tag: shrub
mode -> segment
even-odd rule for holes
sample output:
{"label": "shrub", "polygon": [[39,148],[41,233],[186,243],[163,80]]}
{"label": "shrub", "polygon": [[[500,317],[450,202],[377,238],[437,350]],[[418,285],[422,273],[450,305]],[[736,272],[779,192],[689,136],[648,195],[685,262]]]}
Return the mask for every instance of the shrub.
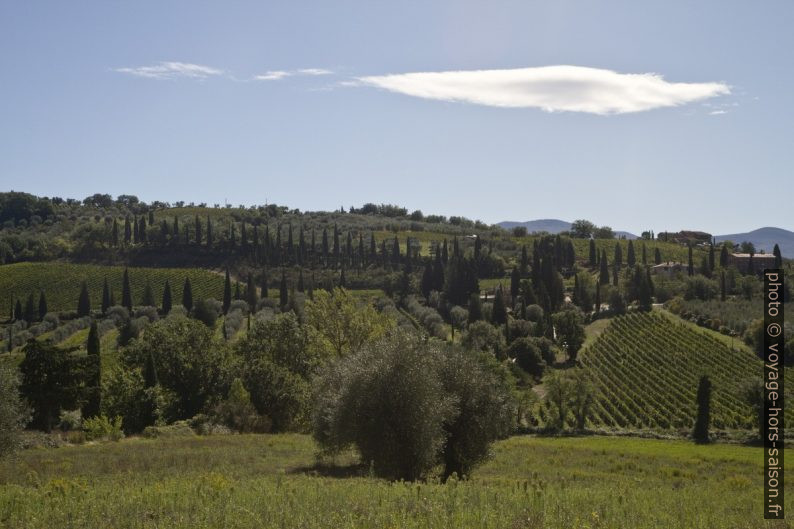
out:
{"label": "shrub", "polygon": [[194,304],[193,315],[196,319],[208,327],[214,329],[218,317],[220,312],[210,300],[199,300]]}
{"label": "shrub", "polygon": [[505,339],[502,332],[486,321],[478,321],[469,325],[467,332],[463,335],[461,343],[465,349],[476,351],[487,352],[499,357],[503,354],[505,347]]}
{"label": "shrub", "polygon": [[250,432],[263,433],[269,432],[272,424],[269,418],[258,414],[251,401],[250,393],[245,388],[241,380],[237,377],[232,383],[227,399],[218,404],[213,411],[213,417],[217,423],[222,424],[240,433],[246,433]]}
{"label": "shrub", "polygon": [[124,437],[122,426],[122,418],[117,415],[112,421],[105,415],[98,416],[89,418],[84,420],[83,427],[87,440],[106,440],[117,441]]}
{"label": "shrub", "polygon": [[507,350],[508,357],[515,359],[516,363],[526,372],[538,378],[542,377],[546,364],[542,356],[541,350],[533,339],[527,338],[518,338],[511,343]]}
{"label": "shrub", "polygon": [[169,425],[153,426],[149,426],[144,429],[142,435],[147,438],[153,439],[158,438],[189,437],[195,436],[194,430],[190,427],[186,421],[179,421]]}
{"label": "shrub", "polygon": [[326,454],[333,454],[351,445],[357,448],[363,461],[371,464],[375,473],[386,478],[412,480],[424,477],[438,464],[443,464],[445,477],[455,473],[468,474],[474,466],[486,457],[490,443],[508,431],[511,414],[509,391],[481,362],[476,354],[449,347],[438,341],[427,341],[416,333],[398,330],[377,342],[366,346],[358,353],[344,358],[329,366],[327,372],[315,382],[313,425],[313,435]]}
{"label": "shrub", "polygon": [[82,428],[82,414],[80,408],[75,410],[63,410],[60,414],[60,421],[59,426],[61,430],[66,431],[78,430]]}

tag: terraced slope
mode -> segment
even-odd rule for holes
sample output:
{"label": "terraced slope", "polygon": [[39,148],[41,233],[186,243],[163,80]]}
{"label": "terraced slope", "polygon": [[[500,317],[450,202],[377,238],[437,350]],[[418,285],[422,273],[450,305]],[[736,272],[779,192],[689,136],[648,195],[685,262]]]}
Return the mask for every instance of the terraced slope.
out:
{"label": "terraced slope", "polygon": [[[580,354],[581,362],[590,372],[599,392],[595,403],[593,425],[621,428],[672,430],[692,427],[696,411],[695,397],[700,374],[709,374],[713,383],[712,402],[712,427],[718,429],[753,429],[755,424],[752,409],[742,400],[742,387],[750,378],[762,376],[761,361],[745,348],[733,348],[709,334],[660,313],[632,314],[618,318]],[[786,422],[791,423],[793,410],[787,410]]]}

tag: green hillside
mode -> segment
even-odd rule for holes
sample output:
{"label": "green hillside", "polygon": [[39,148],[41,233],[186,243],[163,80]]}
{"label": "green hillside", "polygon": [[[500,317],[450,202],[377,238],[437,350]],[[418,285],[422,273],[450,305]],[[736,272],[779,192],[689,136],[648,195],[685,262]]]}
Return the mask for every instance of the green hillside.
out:
{"label": "green hillside", "polygon": [[[740,346],[734,348],[719,338],[669,316],[657,313],[643,314],[637,313],[615,319],[580,355],[581,362],[589,370],[598,389],[593,424],[608,427],[669,430],[691,428],[696,412],[695,398],[699,376],[707,373],[713,382],[712,405],[712,425],[718,429],[753,429],[755,424],[752,409],[742,400],[742,386],[750,379],[761,376],[762,364],[748,349]],[[787,423],[792,419],[791,413],[786,413]]]}
{"label": "green hillside", "polygon": [[[0,266],[0,291],[4,308],[0,314],[6,316],[10,308],[11,300],[22,299],[23,303],[29,294],[33,293],[37,304],[40,290],[45,292],[49,311],[75,310],[82,281],[86,281],[91,297],[92,307],[98,308],[101,303],[101,299],[104,279],[107,278],[117,303],[121,302],[122,282],[124,267],[75,264],[59,262],[48,263],[19,263]],[[184,269],[154,268],[129,268],[129,273],[134,304],[140,304],[147,281],[151,283],[156,300],[160,300],[166,279],[170,280],[175,302],[179,303],[184,279],[190,277],[194,299],[222,297],[223,277],[210,271],[192,268]]]}

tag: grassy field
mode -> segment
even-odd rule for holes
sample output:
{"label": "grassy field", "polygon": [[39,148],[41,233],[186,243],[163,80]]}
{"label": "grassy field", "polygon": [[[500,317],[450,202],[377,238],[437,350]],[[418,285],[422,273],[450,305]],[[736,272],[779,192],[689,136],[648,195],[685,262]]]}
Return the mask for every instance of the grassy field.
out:
{"label": "grassy field", "polygon": [[[122,279],[124,267],[87,265],[53,262],[48,263],[22,263],[0,266],[0,291],[7,306],[10,306],[11,299],[22,299],[23,304],[30,293],[34,293],[34,299],[37,305],[40,290],[45,290],[49,311],[75,310],[82,281],[87,282],[93,308],[100,308],[103,282],[106,277],[118,303],[121,304]],[[223,277],[210,271],[199,269],[137,268],[129,268],[129,272],[133,301],[136,305],[141,303],[146,282],[151,282],[156,302],[160,303],[165,280],[170,280],[174,302],[180,304],[183,284],[186,277],[190,277],[194,300],[212,297],[220,300],[223,290]]]}
{"label": "grassy field", "polygon": [[[698,446],[687,442],[595,437],[577,438],[545,438],[515,437],[495,444],[494,458],[478,470],[470,481],[446,483],[391,483],[368,477],[366,467],[353,466],[351,457],[341,457],[335,467],[315,467],[312,441],[304,435],[245,435],[148,440],[132,439],[116,443],[23,451],[16,459],[0,462],[0,526],[7,528],[145,527],[242,528],[280,527],[443,528],[728,528],[783,527],[762,520],[762,469],[759,449],[734,445]],[[789,498],[787,510],[794,508]]]}

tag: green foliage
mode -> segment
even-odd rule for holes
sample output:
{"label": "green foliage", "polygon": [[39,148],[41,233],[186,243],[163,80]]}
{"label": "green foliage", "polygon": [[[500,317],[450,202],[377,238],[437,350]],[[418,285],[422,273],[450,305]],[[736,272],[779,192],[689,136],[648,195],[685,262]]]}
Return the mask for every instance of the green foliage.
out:
{"label": "green foliage", "polygon": [[462,346],[468,350],[493,354],[496,358],[501,358],[505,353],[506,346],[504,334],[498,329],[486,321],[478,321],[469,325],[461,340]]}
{"label": "green foliage", "polygon": [[221,389],[227,381],[230,360],[228,351],[223,345],[213,340],[213,331],[199,321],[179,316],[173,316],[150,325],[142,336],[122,352],[122,357],[126,365],[131,368],[143,368],[149,356],[152,356],[160,385],[175,395],[176,402],[175,419],[187,419],[200,412],[214,396],[222,393]]}
{"label": "green foliage", "polygon": [[197,320],[203,323],[210,329],[214,329],[219,316],[219,312],[216,306],[217,302],[213,300],[200,300],[195,303],[192,316]]}
{"label": "green foliage", "polygon": [[47,345],[32,339],[23,347],[24,357],[20,365],[21,382],[20,393],[33,408],[32,425],[49,432],[55,424],[62,409],[77,409],[85,396],[82,389],[83,369],[83,362],[70,351],[54,346]]}
{"label": "green foliage", "polygon": [[578,353],[585,340],[585,336],[583,324],[583,318],[580,310],[573,308],[556,313],[552,315],[552,320],[557,337],[557,341],[565,350],[570,360],[575,361]]}
{"label": "green foliage", "polygon": [[327,453],[336,453],[350,445],[356,445],[363,462],[371,464],[376,474],[392,479],[414,480],[426,476],[437,463],[442,462],[447,476],[453,473],[466,474],[485,457],[489,443],[507,432],[510,414],[508,393],[470,353],[448,350],[441,342],[425,341],[416,334],[398,331],[350,356],[336,361],[316,383],[313,428],[314,437]]}
{"label": "green foliage", "polygon": [[0,459],[18,448],[20,440],[19,436],[29,417],[28,410],[20,398],[18,377],[15,370],[5,365],[0,365]]}
{"label": "green foliage", "polygon": [[111,420],[105,414],[83,420],[83,428],[85,432],[87,440],[101,440],[118,441],[124,437],[122,426],[122,417],[118,416]]}
{"label": "green foliage", "polygon": [[307,328],[300,325],[293,312],[278,315],[274,320],[254,322],[246,336],[237,342],[234,349],[239,363],[238,367],[241,379],[251,396],[251,400],[258,413],[269,417],[276,432],[288,429],[302,429],[307,421],[309,393],[309,376],[320,361],[316,348],[311,347]]}
{"label": "green foliage", "polygon": [[235,378],[232,383],[227,398],[216,406],[213,411],[214,420],[240,433],[257,432],[261,433],[268,432],[271,426],[270,419],[259,414],[252,404],[250,395],[239,378]]}
{"label": "green foliage", "polygon": [[515,360],[518,365],[526,372],[537,378],[542,377],[546,366],[541,350],[536,341],[536,339],[523,337],[515,340],[511,343],[506,352],[508,357]]}
{"label": "green foliage", "polygon": [[697,408],[697,414],[694,425],[693,436],[694,440],[699,443],[707,443],[709,439],[711,392],[711,381],[707,375],[702,375],[699,381],[696,398]]}
{"label": "green foliage", "polygon": [[109,374],[103,384],[102,414],[111,417],[123,417],[123,431],[128,434],[140,433],[148,426],[161,423],[174,416],[175,397],[158,385],[148,386],[140,369],[134,369],[116,368]]}
{"label": "green foliage", "polygon": [[312,345],[320,355],[327,357],[338,357],[358,352],[366,344],[382,336],[395,326],[395,321],[387,316],[378,312],[370,305],[360,306],[346,289],[336,288],[332,292],[322,291],[315,292],[313,300],[308,300],[305,305],[305,321],[309,328]]}

